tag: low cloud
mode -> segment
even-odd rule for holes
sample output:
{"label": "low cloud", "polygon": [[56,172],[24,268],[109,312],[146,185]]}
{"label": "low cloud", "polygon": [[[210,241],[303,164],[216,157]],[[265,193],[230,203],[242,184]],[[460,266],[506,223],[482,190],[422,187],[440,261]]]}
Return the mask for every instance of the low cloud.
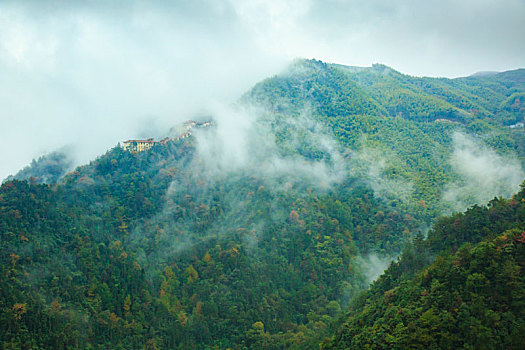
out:
{"label": "low cloud", "polygon": [[247,105],[231,107],[216,106],[213,114],[216,121],[216,127],[195,133],[197,145],[197,161],[210,178],[230,176],[241,173],[247,176],[255,176],[267,182],[272,186],[288,182],[295,183],[304,183],[319,189],[326,189],[335,183],[341,182],[346,174],[346,164],[337,142],[312,118],[307,109],[298,115],[282,115],[276,116],[261,108]]}
{"label": "low cloud", "polygon": [[278,72],[295,57],[311,58],[351,65],[367,66],[377,62],[388,64],[403,72],[418,75],[466,75],[481,70],[499,70],[517,68],[525,59],[524,45],[518,45],[524,31],[525,4],[520,0],[503,4],[495,0],[484,2],[470,0],[460,3],[451,0],[419,2],[408,0],[392,2],[378,1],[264,0],[204,0],[159,2],[133,1],[5,1],[0,2],[0,139],[7,144],[16,144],[16,148],[0,155],[0,179],[16,172],[35,158],[69,144],[76,144],[76,163],[84,163],[123,140],[139,136],[145,120],[157,120],[160,128],[168,128],[218,101],[229,104],[258,81]]}
{"label": "low cloud", "polygon": [[40,157],[36,160],[34,160],[27,166],[14,175],[7,178],[6,181],[15,179],[18,180],[31,180],[38,183],[45,183],[50,184],[58,182],[67,172],[73,169],[74,161],[69,147],[64,147],[62,149]]}
{"label": "low cloud", "polygon": [[376,254],[371,254],[366,256],[358,258],[358,263],[361,267],[361,270],[365,278],[366,284],[368,285],[377,279],[381,275],[383,274],[390,264],[394,259],[389,257],[380,256]]}
{"label": "low cloud", "polygon": [[[263,191],[270,197],[288,198],[291,193],[299,197],[307,190],[323,193],[342,181],[347,174],[347,162],[340,152],[340,147],[327,131],[311,117],[307,109],[298,114],[274,114],[262,108],[249,105],[231,105],[215,104],[203,114],[210,115],[214,123],[209,127],[192,129],[192,137],[195,144],[195,152],[186,160],[174,160],[174,164],[166,165],[177,171],[176,179],[171,182],[166,194],[166,205],[155,216],[138,226],[130,236],[131,241],[140,242],[144,236],[155,235],[155,239],[161,242],[162,249],[147,259],[159,261],[195,246],[201,242],[225,235],[236,236],[247,244],[249,250],[254,251],[260,237],[269,226],[287,221],[291,203],[286,200],[267,200],[264,204],[254,201],[255,192]],[[262,208],[265,214],[256,214]],[[201,121],[208,121],[205,116]]]}
{"label": "low cloud", "polygon": [[461,211],[474,204],[483,204],[498,196],[509,197],[519,189],[519,185],[525,178],[525,171],[517,158],[510,156],[501,155],[478,140],[457,131],[453,136],[454,149],[449,162],[459,179],[445,187],[442,197],[444,204],[452,211]]}
{"label": "low cloud", "polygon": [[411,182],[403,179],[394,179],[385,175],[385,170],[394,165],[396,157],[392,154],[388,159],[385,155],[385,153],[375,149],[367,148],[362,148],[361,150],[353,154],[353,158],[357,161],[356,165],[360,172],[374,191],[376,197],[387,200],[398,200],[406,203],[410,201],[413,190],[413,186]]}
{"label": "low cloud", "polygon": [[287,59],[262,52],[252,42],[229,4],[210,1],[176,2],[172,4],[156,5],[140,1],[102,3],[98,4],[71,2],[62,6],[54,6],[37,1],[17,2],[0,3],[0,87],[0,138],[7,144],[18,145],[10,152],[3,152],[0,158],[0,179],[15,173],[34,158],[53,151],[67,144],[75,144],[75,159],[77,164],[84,163],[103,153],[109,148],[124,140],[142,136],[153,120],[160,129],[168,130],[174,125],[188,119],[217,100],[227,104],[233,102],[256,82],[283,68]]}

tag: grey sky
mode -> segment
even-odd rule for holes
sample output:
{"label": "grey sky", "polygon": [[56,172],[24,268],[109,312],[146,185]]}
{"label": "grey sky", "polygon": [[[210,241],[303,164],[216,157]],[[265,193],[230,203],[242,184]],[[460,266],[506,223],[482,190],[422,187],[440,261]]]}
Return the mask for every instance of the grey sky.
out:
{"label": "grey sky", "polygon": [[83,163],[124,139],[140,135],[141,131],[167,127],[198,112],[205,112],[215,103],[229,103],[259,80],[277,73],[294,57],[313,58],[350,65],[386,64],[404,73],[419,75],[456,77],[484,70],[506,70],[525,66],[525,47],[522,42],[525,31],[525,0],[360,1],[322,0],[189,0],[152,3],[148,1],[4,1],[0,4],[0,138],[4,147],[0,154],[0,179],[17,171],[33,158],[67,144],[75,145],[77,159]]}

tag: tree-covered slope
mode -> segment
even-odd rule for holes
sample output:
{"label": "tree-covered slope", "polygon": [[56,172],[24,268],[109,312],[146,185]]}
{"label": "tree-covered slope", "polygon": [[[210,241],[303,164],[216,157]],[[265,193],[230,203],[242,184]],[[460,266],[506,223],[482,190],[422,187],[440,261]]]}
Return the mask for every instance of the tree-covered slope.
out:
{"label": "tree-covered slope", "polygon": [[67,175],[59,184],[51,186],[12,181],[4,183],[0,189],[1,279],[1,333],[4,347],[112,347],[134,348],[141,347],[183,348],[254,346],[261,341],[255,332],[263,324],[265,341],[274,346],[305,346],[319,331],[323,331],[340,310],[340,303],[364,286],[365,281],[356,258],[360,250],[401,249],[406,234],[417,229],[417,221],[385,205],[361,180],[349,177],[341,183],[323,191],[305,181],[296,182],[286,177],[280,185],[253,174],[233,173],[226,177],[208,177],[196,154],[194,140],[190,138],[134,155],[117,147],[91,163]]}
{"label": "tree-covered slope", "polygon": [[[519,112],[519,96],[523,83],[517,74],[458,80],[411,78],[384,66],[361,69],[326,64],[315,61],[299,61],[280,75],[256,84],[231,111],[219,111],[212,128],[199,130],[187,138],[156,145],[151,149],[134,155],[117,146],[95,160],[61,177],[61,158],[43,158],[0,187],[0,339],[3,348],[315,348],[350,299],[365,288],[372,279],[370,257],[388,259],[400,253],[408,241],[424,229],[454,202],[469,203],[479,201],[479,190],[505,195],[523,172],[517,157],[524,148],[517,137],[524,129],[508,127],[508,116]],[[505,227],[509,212],[496,216],[494,209],[505,200],[492,202],[493,208],[474,207],[480,218],[472,226],[459,215],[437,222],[457,229],[448,236],[439,236],[439,223],[418,249],[426,249],[426,256],[414,255],[412,264],[407,250],[402,261],[390,268],[391,280],[381,279],[376,286],[390,284],[388,289],[409,278],[443,249],[438,244],[456,248],[466,241],[482,240],[486,232],[470,231],[489,222]],[[466,158],[483,169],[497,169],[477,178],[460,166]],[[492,90],[499,93],[491,103],[476,103]],[[475,113],[455,100],[463,99],[484,113]]]}
{"label": "tree-covered slope", "polygon": [[18,172],[13,176],[8,177],[6,180],[30,180],[34,182],[53,184],[63,177],[73,166],[73,161],[69,155],[60,151],[56,151],[49,154],[44,155],[33,161],[27,166]]}
{"label": "tree-covered slope", "polygon": [[406,249],[399,261],[395,263],[358,299],[347,313],[347,319],[332,338],[324,343],[324,347],[346,349],[382,348],[402,349],[413,348],[452,349],[463,348],[518,349],[523,346],[522,334],[525,329],[524,305],[525,301],[525,188],[511,200],[494,200],[486,207],[474,207],[464,213],[441,219],[436,224],[425,240],[418,239]]}
{"label": "tree-covered slope", "polygon": [[[421,78],[404,75],[384,65],[375,65],[369,68],[358,68],[325,63],[318,61],[298,60],[284,73],[262,81],[244,96],[243,100],[260,105],[271,115],[307,115],[323,124],[345,148],[354,152],[354,156],[371,156],[376,163],[383,163],[379,173],[385,180],[410,184],[409,202],[414,203],[425,202],[424,211],[428,219],[446,211],[450,204],[444,202],[442,196],[447,184],[467,181],[450,162],[451,155],[458,146],[454,135],[459,133],[472,136],[480,141],[473,147],[481,148],[485,145],[502,156],[520,157],[522,163],[525,156],[525,130],[520,123],[525,117],[520,102],[525,91],[525,85],[522,78],[524,70],[510,71],[487,77],[472,77],[455,79]],[[466,204],[472,205],[478,201],[465,199]],[[477,200],[487,201],[491,199],[478,196]],[[518,179],[513,191],[517,191]]]}

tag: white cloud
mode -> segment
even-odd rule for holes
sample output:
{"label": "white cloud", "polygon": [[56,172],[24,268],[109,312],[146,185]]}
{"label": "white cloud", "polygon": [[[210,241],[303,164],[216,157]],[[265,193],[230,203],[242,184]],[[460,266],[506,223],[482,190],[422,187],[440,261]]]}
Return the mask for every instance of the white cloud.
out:
{"label": "white cloud", "polygon": [[4,143],[20,145],[15,149],[0,155],[0,178],[17,171],[34,157],[68,143],[77,143],[81,162],[92,158],[123,139],[137,135],[145,120],[158,120],[159,126],[170,126],[217,101],[230,103],[257,81],[280,71],[289,60],[295,57],[315,58],[351,65],[369,65],[376,62],[386,63],[403,72],[419,75],[463,75],[480,70],[503,70],[517,67],[525,61],[525,47],[520,44],[525,27],[525,3],[519,0],[499,1],[436,1],[418,2],[414,0],[391,1],[293,0],[269,1],[209,0],[150,2],[140,0],[100,2],[26,1],[22,2],[5,0],[0,5],[0,138]]}
{"label": "white cloud", "polygon": [[525,173],[518,159],[500,155],[482,143],[466,135],[457,132],[453,136],[454,150],[451,156],[450,163],[460,178],[457,182],[451,184],[446,187],[442,197],[445,204],[453,211],[461,211],[474,204],[484,204],[495,197],[500,196],[508,197],[517,191],[521,182],[525,177]]}
{"label": "white cloud", "polygon": [[[199,166],[197,172],[205,171],[209,179],[225,177],[242,174],[246,176],[255,176],[268,182],[278,189],[282,184],[297,182],[306,183],[315,188],[326,189],[342,180],[346,174],[347,166],[340,153],[336,143],[310,116],[307,110],[298,116],[280,116],[280,126],[289,129],[289,136],[282,148],[278,147],[276,139],[276,133],[271,126],[273,118],[267,119],[268,114],[263,110],[249,106],[239,106],[232,108],[217,104],[213,108],[213,115],[217,123],[216,127],[196,133],[197,147]],[[321,159],[313,159],[295,154],[283,154],[283,148],[297,149],[306,144],[327,155]]]}

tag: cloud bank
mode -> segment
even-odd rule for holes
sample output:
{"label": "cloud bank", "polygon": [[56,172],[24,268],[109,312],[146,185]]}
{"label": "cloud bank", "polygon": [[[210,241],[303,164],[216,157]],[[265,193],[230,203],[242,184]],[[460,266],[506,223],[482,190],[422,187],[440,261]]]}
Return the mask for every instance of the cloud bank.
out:
{"label": "cloud bank", "polygon": [[168,128],[218,101],[230,103],[257,81],[278,72],[294,57],[314,58],[350,65],[368,65],[378,62],[387,64],[403,72],[416,75],[447,76],[465,75],[481,70],[504,70],[518,67],[525,62],[525,47],[519,44],[525,31],[525,2],[520,0],[496,1],[403,1],[277,0],[208,0],[151,2],[141,1],[7,1],[0,2],[0,138],[4,143],[17,146],[0,155],[0,179],[15,173],[34,158],[68,144],[76,144],[77,162],[85,162],[120,141],[140,135],[153,124],[160,129]]}

